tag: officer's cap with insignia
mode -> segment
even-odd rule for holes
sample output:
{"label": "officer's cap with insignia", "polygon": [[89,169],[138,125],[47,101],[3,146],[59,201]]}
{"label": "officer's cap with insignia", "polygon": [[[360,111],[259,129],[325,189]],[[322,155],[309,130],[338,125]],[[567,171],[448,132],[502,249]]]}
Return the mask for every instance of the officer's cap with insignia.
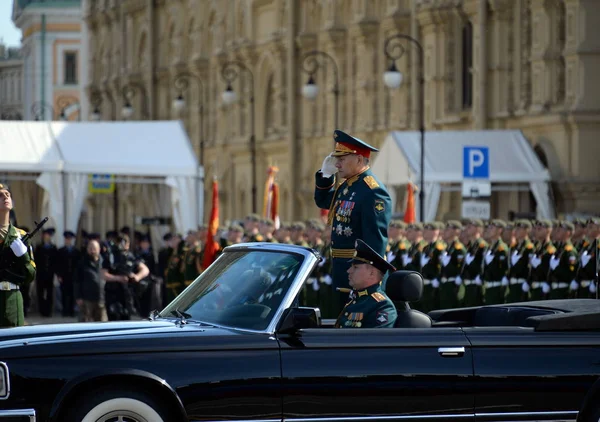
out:
{"label": "officer's cap with insignia", "polygon": [[553,226],[553,224],[551,220],[545,219],[540,219],[536,221],[535,225],[539,227],[548,228],[552,228]]}
{"label": "officer's cap with insignia", "polygon": [[355,154],[370,158],[370,152],[376,152],[379,150],[359,139],[351,136],[340,130],[335,130],[333,136],[336,143],[335,150],[332,154],[332,156],[337,157],[343,156],[351,154]]}
{"label": "officer's cap with insignia", "polygon": [[56,230],[53,228],[46,228],[48,229],[44,229],[42,233],[44,234],[48,234],[48,235],[52,236],[54,235]]}
{"label": "officer's cap with insignia", "polygon": [[66,230],[68,231],[64,231],[63,235],[65,239],[66,238],[75,238],[76,236],[74,232],[70,231]]}
{"label": "officer's cap with insignia", "polygon": [[462,229],[463,227],[462,223],[460,221],[456,220],[448,220],[446,224],[446,228],[458,229]]}
{"label": "officer's cap with insignia", "polygon": [[246,216],[246,220],[254,222],[256,222],[260,221],[260,216],[257,214],[253,213]]}
{"label": "officer's cap with insignia", "polygon": [[426,230],[436,230],[438,227],[436,223],[437,222],[427,222],[423,224],[423,229]]}
{"label": "officer's cap with insignia", "polygon": [[10,194],[10,189],[8,185],[3,183],[0,183],[0,190],[5,190],[9,192]]}
{"label": "officer's cap with insignia", "polygon": [[566,229],[570,231],[574,231],[574,224],[568,221],[561,221],[560,223],[560,227],[564,229]]}
{"label": "officer's cap with insignia", "polygon": [[503,229],[507,227],[507,223],[500,219],[494,219],[490,221],[489,225],[492,226],[500,228],[504,228]]}
{"label": "officer's cap with insignia", "polygon": [[171,240],[173,236],[171,232],[167,233],[163,236],[163,240],[166,242],[170,241]]}
{"label": "officer's cap with insignia", "polygon": [[588,217],[587,224],[590,225],[600,225],[600,217],[590,217],[589,219]]}
{"label": "officer's cap with insignia", "polygon": [[355,250],[353,258],[350,262],[354,264],[358,264],[365,263],[369,264],[373,266],[379,270],[384,274],[388,271],[394,271],[397,269],[388,262],[362,240],[358,239],[355,243]]}
{"label": "officer's cap with insignia", "polygon": [[423,224],[421,223],[415,222],[417,223],[412,223],[407,226],[407,229],[417,231],[422,231],[423,229]]}
{"label": "officer's cap with insignia", "polygon": [[584,218],[576,218],[573,222],[575,226],[579,226],[584,227],[586,226],[586,219]]}
{"label": "officer's cap with insignia", "polygon": [[245,230],[238,224],[233,224],[229,227],[229,231],[236,232],[242,232]]}
{"label": "officer's cap with insignia", "polygon": [[484,224],[482,220],[477,218],[473,218],[471,219],[467,219],[464,224],[465,226],[470,225],[472,225],[476,227],[484,227]]}
{"label": "officer's cap with insignia", "polygon": [[407,224],[404,221],[400,220],[392,220],[389,225],[389,227],[392,227],[401,229],[405,229],[407,228]]}
{"label": "officer's cap with insignia", "polygon": [[532,225],[530,221],[525,219],[520,219],[515,222],[514,227],[518,228],[522,228],[531,229],[532,227]]}

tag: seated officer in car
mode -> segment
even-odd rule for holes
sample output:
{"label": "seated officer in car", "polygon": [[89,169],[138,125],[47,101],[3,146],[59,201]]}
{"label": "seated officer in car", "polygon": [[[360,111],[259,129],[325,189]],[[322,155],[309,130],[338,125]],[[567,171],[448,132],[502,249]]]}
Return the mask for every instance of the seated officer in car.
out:
{"label": "seated officer in car", "polygon": [[397,311],[391,300],[387,296],[382,289],[382,281],[387,271],[395,271],[394,267],[364,242],[359,239],[356,243],[354,256],[351,262],[351,266],[348,270],[349,283],[353,290],[337,288],[341,291],[350,291],[350,301],[345,305],[336,322],[335,327],[340,328],[356,327],[361,328],[378,328],[393,327],[397,317]]}

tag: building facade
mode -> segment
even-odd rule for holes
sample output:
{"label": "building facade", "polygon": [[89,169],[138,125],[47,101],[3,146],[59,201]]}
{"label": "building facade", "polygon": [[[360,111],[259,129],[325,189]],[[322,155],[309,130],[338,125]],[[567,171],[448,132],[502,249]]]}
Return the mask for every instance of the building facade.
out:
{"label": "building facade", "polygon": [[[390,130],[418,130],[420,102],[418,56],[412,47],[396,62],[406,81],[397,91],[386,88],[382,77],[389,64],[383,49],[386,38],[401,32],[419,40],[424,49],[425,123],[427,130],[521,129],[552,175],[554,200],[559,214],[578,212],[596,213],[600,206],[600,170],[596,163],[600,148],[597,139],[600,127],[600,39],[594,31],[600,23],[600,13],[595,0],[114,0],[85,2],[83,10],[89,36],[89,84],[86,88],[92,111],[105,120],[121,120],[124,105],[129,119],[182,119],[205,171],[207,189],[214,174],[220,179],[221,221],[242,217],[253,210],[260,212],[268,165],[278,165],[282,220],[308,218],[319,214],[313,200],[314,173],[333,146],[332,132],[336,126],[379,147]],[[535,205],[526,185],[492,196],[492,217],[507,218],[509,211],[535,212]],[[312,50],[324,52],[312,77],[320,89],[316,99],[308,102],[300,93],[311,69],[302,58]],[[442,193],[437,218],[460,217],[460,193],[450,189]],[[236,94],[237,100],[230,104],[222,94],[228,88]],[[184,99],[185,107],[173,107],[173,99]]]}
{"label": "building facade", "polygon": [[82,60],[82,29],[83,25],[80,0],[13,0],[13,23],[22,31],[22,47],[23,73],[22,83],[23,97],[23,112],[25,120],[79,120],[81,113],[82,75],[88,60]]}
{"label": "building facade", "polygon": [[19,48],[9,48],[0,42],[0,120],[22,120],[23,116],[22,81],[22,62]]}

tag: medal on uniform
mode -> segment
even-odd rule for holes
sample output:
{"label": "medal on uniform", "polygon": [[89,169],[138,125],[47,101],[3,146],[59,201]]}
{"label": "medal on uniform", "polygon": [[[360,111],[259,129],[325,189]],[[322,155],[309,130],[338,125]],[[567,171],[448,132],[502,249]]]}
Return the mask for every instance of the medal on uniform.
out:
{"label": "medal on uniform", "polygon": [[348,194],[348,187],[347,187],[343,190],[343,194],[346,195]]}

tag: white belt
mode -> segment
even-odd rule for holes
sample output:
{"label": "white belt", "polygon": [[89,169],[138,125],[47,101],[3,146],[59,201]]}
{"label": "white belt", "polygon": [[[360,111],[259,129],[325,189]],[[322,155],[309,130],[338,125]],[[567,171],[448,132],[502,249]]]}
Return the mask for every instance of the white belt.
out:
{"label": "white belt", "polygon": [[502,281],[488,282],[486,281],[483,283],[485,288],[489,287],[493,288],[494,287],[498,287],[502,285]]}
{"label": "white belt", "polygon": [[589,285],[593,283],[593,280],[583,280],[580,282],[580,286],[583,288],[585,288],[589,287]]}
{"label": "white belt", "polygon": [[546,283],[542,281],[531,282],[531,287],[535,289],[537,288],[541,288],[543,283]]}
{"label": "white belt", "polygon": [[450,282],[454,282],[456,279],[456,277],[452,277],[446,278],[447,277],[442,277],[441,280],[442,283]]}
{"label": "white belt", "polygon": [[4,281],[0,282],[0,291],[7,291],[16,290],[20,290],[20,287],[17,285],[13,283],[7,281]]}
{"label": "white belt", "polygon": [[470,279],[463,279],[464,286],[465,285],[469,285],[473,283],[474,283],[474,281]]}
{"label": "white belt", "polygon": [[522,278],[510,278],[510,284],[513,285],[518,284],[522,284],[526,282],[526,279]]}
{"label": "white belt", "polygon": [[552,289],[567,288],[569,287],[569,284],[564,282],[555,282],[551,284],[552,288]]}
{"label": "white belt", "polygon": [[431,280],[429,279],[424,279],[423,282],[424,280],[424,285],[429,285],[431,284]]}

